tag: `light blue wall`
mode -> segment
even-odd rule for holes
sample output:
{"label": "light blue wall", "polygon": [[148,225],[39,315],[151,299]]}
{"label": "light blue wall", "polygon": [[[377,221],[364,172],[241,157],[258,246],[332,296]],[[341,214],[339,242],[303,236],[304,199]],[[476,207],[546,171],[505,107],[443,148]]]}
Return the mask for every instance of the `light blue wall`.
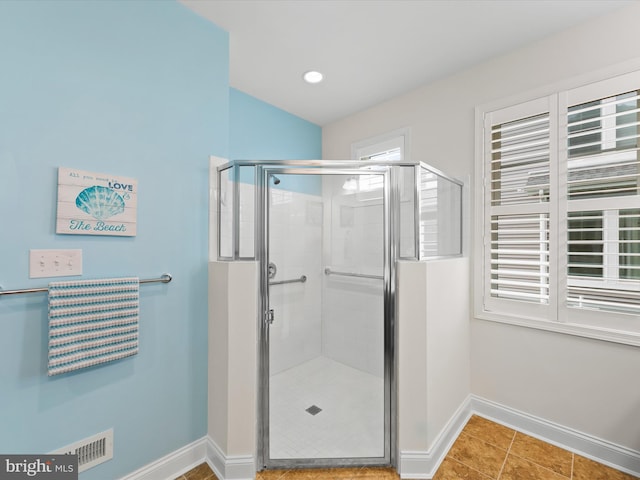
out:
{"label": "light blue wall", "polygon": [[284,159],[321,159],[321,127],[294,115],[284,111],[236,89],[230,88],[230,158],[235,160]]}
{"label": "light blue wall", "polygon": [[[236,160],[271,160],[322,159],[322,131],[321,127],[275,107],[235,89],[230,89],[230,158]],[[321,191],[320,179],[315,177],[295,175],[297,176],[281,176],[282,183],[276,188],[320,195]]]}
{"label": "light blue wall", "polygon": [[[175,278],[170,285],[142,285],[140,307],[140,354],[117,362],[53,378],[46,376],[47,294],[0,297],[0,453],[44,453],[112,427],[115,432],[115,459],[80,475],[82,479],[116,479],[203,436],[206,432],[208,155],[229,156],[228,35],[179,4],[167,1],[0,1],[0,283],[6,289],[44,286],[49,279],[28,279],[28,250],[34,248],[81,248],[84,254],[84,278],[135,275],[148,279],[169,271]],[[139,183],[138,234],[135,238],[55,235],[57,169],[62,166],[137,178]]]}

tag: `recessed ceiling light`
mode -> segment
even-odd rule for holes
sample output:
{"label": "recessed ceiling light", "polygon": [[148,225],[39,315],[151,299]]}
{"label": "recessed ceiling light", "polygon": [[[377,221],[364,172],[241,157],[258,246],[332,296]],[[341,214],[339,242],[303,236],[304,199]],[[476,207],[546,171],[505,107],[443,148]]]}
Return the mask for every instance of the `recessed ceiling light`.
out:
{"label": "recessed ceiling light", "polygon": [[320,83],[323,79],[323,74],[317,71],[309,71],[305,73],[304,72],[303,78],[307,83],[314,84]]}

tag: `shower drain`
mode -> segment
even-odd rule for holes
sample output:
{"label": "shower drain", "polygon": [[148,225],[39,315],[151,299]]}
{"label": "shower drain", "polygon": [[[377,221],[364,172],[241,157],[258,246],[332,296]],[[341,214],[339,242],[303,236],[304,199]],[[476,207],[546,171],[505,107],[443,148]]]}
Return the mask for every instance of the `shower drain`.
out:
{"label": "shower drain", "polygon": [[321,413],[322,409],[315,405],[311,405],[313,406],[308,407],[305,411],[312,415],[317,415],[320,411]]}

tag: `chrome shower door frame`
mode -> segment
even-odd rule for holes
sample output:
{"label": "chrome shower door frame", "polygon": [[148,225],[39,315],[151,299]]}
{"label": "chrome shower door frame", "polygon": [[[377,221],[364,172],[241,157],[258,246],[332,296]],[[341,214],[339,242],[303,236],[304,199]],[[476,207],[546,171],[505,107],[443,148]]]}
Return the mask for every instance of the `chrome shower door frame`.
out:
{"label": "chrome shower door frame", "polygon": [[[256,164],[255,179],[256,184],[255,207],[257,218],[255,236],[256,255],[259,271],[259,356],[257,462],[258,470],[265,468],[337,467],[346,466],[397,466],[397,412],[396,311],[396,274],[395,269],[398,252],[399,233],[397,208],[399,196],[396,169],[386,164],[374,165],[362,162],[320,162],[306,163],[297,161],[287,162],[280,161],[275,164]],[[348,175],[380,174],[384,176],[383,199],[383,242],[384,258],[383,281],[384,335],[384,457],[288,459],[270,459],[269,397],[269,328],[270,322],[269,307],[269,180],[271,176],[287,174],[332,175]]]}

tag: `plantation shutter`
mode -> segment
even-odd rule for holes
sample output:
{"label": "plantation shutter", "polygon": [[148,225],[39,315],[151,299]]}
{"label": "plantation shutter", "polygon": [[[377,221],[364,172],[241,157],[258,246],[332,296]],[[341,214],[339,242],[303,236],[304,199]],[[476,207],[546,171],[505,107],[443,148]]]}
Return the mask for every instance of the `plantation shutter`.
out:
{"label": "plantation shutter", "polygon": [[485,117],[485,157],[484,272],[484,306],[487,311],[548,318],[553,300],[551,285],[553,274],[550,241],[550,226],[555,216],[552,194],[556,178],[552,173],[554,165],[555,136],[549,98],[545,98],[499,111],[489,113]]}
{"label": "plantation shutter", "polygon": [[603,324],[602,312],[640,315],[640,75],[634,73],[567,92],[566,119],[562,142],[566,147],[560,179],[560,187],[566,194],[566,236],[564,240],[567,255],[566,274],[566,291],[563,296],[569,309],[568,319],[573,322],[577,317],[570,311],[592,311],[597,324]]}

